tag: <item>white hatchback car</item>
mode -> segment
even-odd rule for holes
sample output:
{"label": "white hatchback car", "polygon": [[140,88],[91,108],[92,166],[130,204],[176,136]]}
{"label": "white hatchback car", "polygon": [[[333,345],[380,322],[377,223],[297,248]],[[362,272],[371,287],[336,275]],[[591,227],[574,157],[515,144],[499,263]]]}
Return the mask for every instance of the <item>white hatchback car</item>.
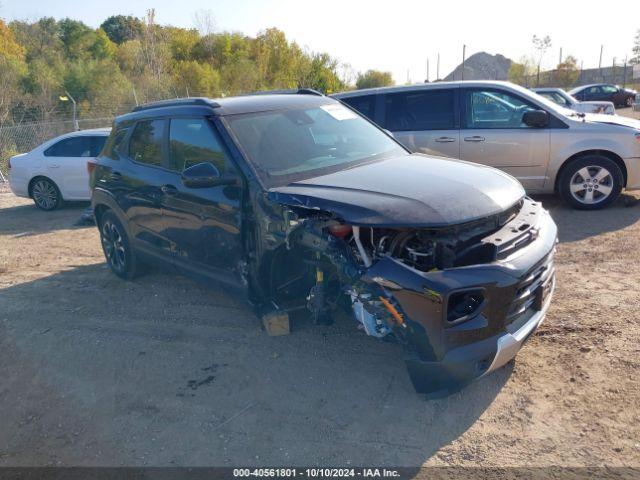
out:
{"label": "white hatchback car", "polygon": [[79,131],[59,136],[44,143],[27,153],[17,155],[9,158],[9,181],[11,189],[15,195],[33,199],[36,206],[43,210],[53,210],[61,206],[64,200],[73,201],[89,201],[91,196],[88,180],[87,160],[94,158],[100,153],[110,133],[110,128]]}

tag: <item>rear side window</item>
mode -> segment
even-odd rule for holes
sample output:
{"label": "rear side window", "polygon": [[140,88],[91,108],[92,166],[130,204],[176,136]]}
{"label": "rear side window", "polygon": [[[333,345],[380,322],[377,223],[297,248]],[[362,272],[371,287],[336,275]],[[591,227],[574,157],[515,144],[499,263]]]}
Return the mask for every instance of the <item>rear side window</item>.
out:
{"label": "rear side window", "polygon": [[170,124],[169,142],[170,156],[170,169],[180,172],[194,165],[205,162],[213,163],[222,174],[226,171],[227,163],[225,159],[225,152],[219,139],[205,119],[171,119]]}
{"label": "rear side window", "polygon": [[124,141],[129,130],[128,128],[120,128],[113,132],[108,138],[105,145],[103,154],[107,157],[116,160],[118,160],[121,153],[121,148]]}
{"label": "rear side window", "polygon": [[455,128],[455,92],[451,89],[438,89],[425,91],[412,91],[390,94],[386,95],[386,117],[385,128],[394,131],[446,130]]}
{"label": "rear side window", "polygon": [[360,113],[368,118],[373,121],[375,115],[375,111],[376,95],[366,95],[364,96],[360,96],[343,98],[339,99],[356,110]]}
{"label": "rear side window", "polygon": [[129,154],[130,158],[137,162],[155,166],[162,166],[162,142],[164,126],[164,120],[147,120],[138,122],[135,126],[129,142]]}
{"label": "rear side window", "polygon": [[64,139],[56,143],[44,151],[45,156],[58,157],[90,157],[96,155],[92,155],[92,141],[93,137],[85,136],[78,136]]}

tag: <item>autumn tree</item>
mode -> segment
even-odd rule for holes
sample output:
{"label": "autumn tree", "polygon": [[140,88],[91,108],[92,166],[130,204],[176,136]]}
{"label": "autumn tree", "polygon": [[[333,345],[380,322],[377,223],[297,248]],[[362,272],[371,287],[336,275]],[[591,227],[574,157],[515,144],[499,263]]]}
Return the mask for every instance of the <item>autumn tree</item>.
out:
{"label": "autumn tree", "polygon": [[566,89],[572,87],[576,82],[580,74],[578,66],[578,62],[576,58],[570,55],[564,59],[564,61],[558,64],[555,74],[557,84]]}
{"label": "autumn tree", "polygon": [[634,44],[632,50],[633,55],[630,61],[630,63],[635,64],[640,64],[640,28],[636,33],[635,37],[634,38]]}
{"label": "autumn tree", "polygon": [[[64,116],[69,113],[70,103],[60,103],[59,96],[67,91],[77,100],[79,117],[116,115],[134,103],[187,95],[231,95],[267,89],[310,87],[329,93],[343,89],[348,81],[341,80],[341,65],[327,53],[310,51],[288,40],[284,32],[274,28],[264,30],[254,38],[235,32],[214,32],[211,13],[199,16],[199,29],[187,29],[156,24],[154,10],[149,10],[144,19],[120,15],[108,17],[97,30],[75,19],[42,18],[34,22],[14,21],[7,25],[0,22],[0,122],[49,120],[56,115]],[[21,116],[15,117],[16,105],[20,105]]]}
{"label": "autumn tree", "polygon": [[26,72],[26,64],[24,63],[25,49],[16,40],[13,34],[4,21],[0,19],[0,127],[6,122],[9,116],[14,99],[20,96],[20,83]]}

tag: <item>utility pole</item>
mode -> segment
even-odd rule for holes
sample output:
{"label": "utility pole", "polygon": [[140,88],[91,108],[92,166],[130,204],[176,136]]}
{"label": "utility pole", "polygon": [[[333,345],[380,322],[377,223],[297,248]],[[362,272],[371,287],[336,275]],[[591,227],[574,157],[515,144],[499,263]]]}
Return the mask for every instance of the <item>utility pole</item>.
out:
{"label": "utility pole", "polygon": [[426,83],[429,83],[429,76],[430,78],[429,71],[429,60],[427,57],[426,64]]}
{"label": "utility pole", "polygon": [[613,57],[612,66],[611,79],[611,83],[614,83],[615,85],[615,65],[616,57]]}
{"label": "utility pole", "polygon": [[599,67],[598,65],[599,71],[599,73],[603,81],[604,81],[604,79],[602,75],[602,61],[603,49],[603,45],[601,45],[599,61]]}
{"label": "utility pole", "polygon": [[462,80],[464,80],[465,67],[466,53],[466,45],[463,45],[463,49],[462,68]]}
{"label": "utility pole", "polygon": [[437,58],[437,67],[436,80],[440,80],[440,54],[438,51]]}
{"label": "utility pole", "polygon": [[624,66],[623,75],[623,88],[626,88],[626,82],[627,68],[628,56],[625,56]]}
{"label": "utility pole", "polygon": [[558,64],[561,64],[562,62],[563,55],[563,51],[562,47],[560,47],[559,60]]}

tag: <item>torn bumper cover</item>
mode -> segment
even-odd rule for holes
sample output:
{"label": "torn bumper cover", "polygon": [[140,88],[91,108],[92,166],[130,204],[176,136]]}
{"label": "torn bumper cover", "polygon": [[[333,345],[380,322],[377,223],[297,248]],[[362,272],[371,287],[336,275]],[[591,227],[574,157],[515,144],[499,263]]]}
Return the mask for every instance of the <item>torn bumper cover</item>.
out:
{"label": "torn bumper cover", "polygon": [[[549,306],[555,285],[553,257],[557,240],[557,228],[550,216],[539,204],[528,199],[518,217],[484,240],[498,246],[497,258],[494,262],[427,272],[418,271],[390,257],[382,258],[368,269],[366,281],[378,284],[398,305],[407,323],[408,352],[406,362],[412,382],[419,393],[452,392],[468,383],[501,367],[513,358],[526,340],[542,322]],[[527,228],[518,229],[518,225],[524,225],[525,217]]]}

